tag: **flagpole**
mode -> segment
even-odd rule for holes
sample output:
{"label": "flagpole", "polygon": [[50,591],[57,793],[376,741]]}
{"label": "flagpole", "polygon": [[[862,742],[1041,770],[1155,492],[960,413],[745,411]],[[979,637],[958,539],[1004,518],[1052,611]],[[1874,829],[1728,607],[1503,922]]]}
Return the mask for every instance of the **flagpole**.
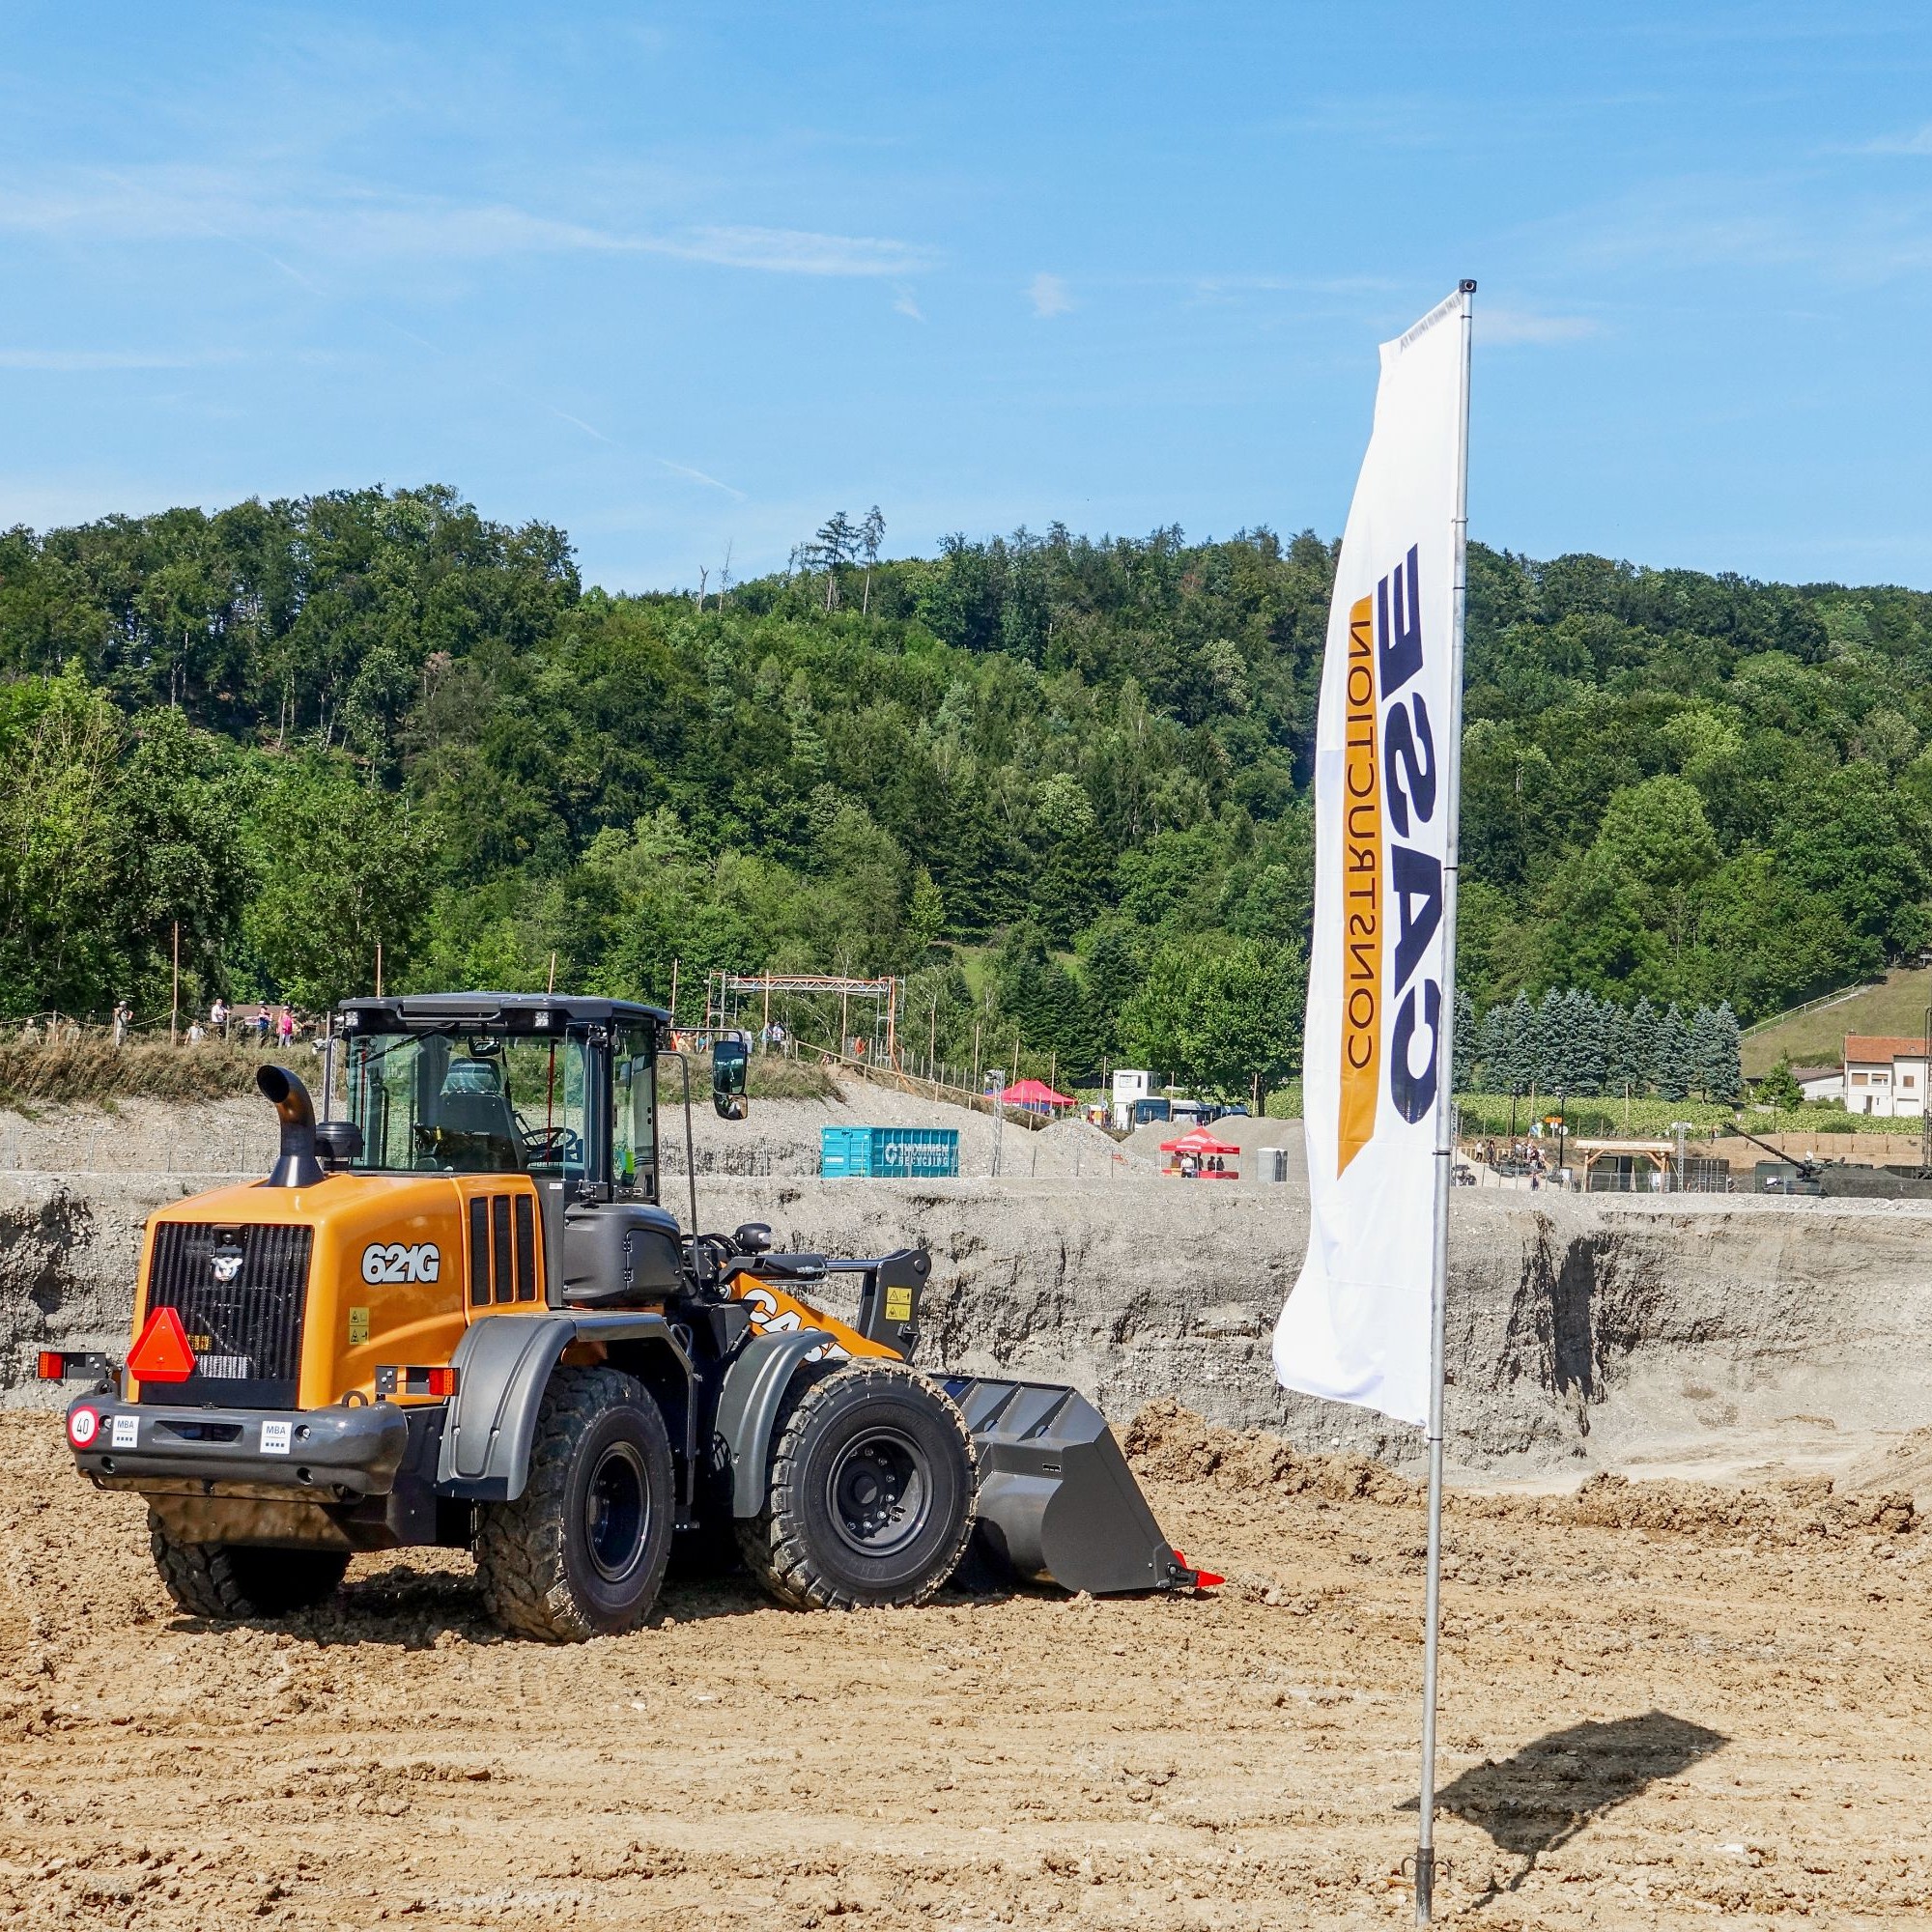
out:
{"label": "flagpole", "polygon": [[1443,975],[1437,1086],[1435,1112],[1434,1232],[1430,1397],[1428,1430],[1429,1473],[1424,1675],[1418,1839],[1415,1860],[1415,1923],[1423,1927],[1432,1923],[1435,1876],[1435,1748],[1444,1443],[1444,1373],[1449,1215],[1454,1161],[1453,1121],[1455,981],[1460,828],[1460,777],[1466,591],[1467,465],[1473,280],[1461,281],[1461,394],[1458,425],[1449,719],[1443,758],[1446,804],[1442,924]]}

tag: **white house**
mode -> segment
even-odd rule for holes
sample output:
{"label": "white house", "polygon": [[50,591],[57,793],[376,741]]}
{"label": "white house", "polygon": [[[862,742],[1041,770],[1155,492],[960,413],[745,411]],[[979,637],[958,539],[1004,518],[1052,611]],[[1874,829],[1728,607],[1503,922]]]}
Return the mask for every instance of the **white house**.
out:
{"label": "white house", "polygon": [[1804,1100],[1843,1102],[1846,1090],[1845,1067],[1841,1065],[1816,1066],[1806,1065],[1792,1066],[1792,1073]]}
{"label": "white house", "polygon": [[1923,1037],[1871,1036],[1847,1035],[1844,1043],[1844,1101],[1850,1113],[1879,1117],[1923,1116],[1925,1108],[1927,1063]]}

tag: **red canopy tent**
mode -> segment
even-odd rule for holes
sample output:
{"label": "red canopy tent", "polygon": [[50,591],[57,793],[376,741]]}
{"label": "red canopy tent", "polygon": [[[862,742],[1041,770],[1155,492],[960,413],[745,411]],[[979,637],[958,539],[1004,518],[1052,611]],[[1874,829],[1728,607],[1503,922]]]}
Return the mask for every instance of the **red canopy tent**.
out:
{"label": "red canopy tent", "polygon": [[999,1096],[1003,1104],[1046,1114],[1057,1107],[1070,1107],[1076,1104],[1074,1098],[1058,1093],[1044,1082],[1032,1077],[1009,1084]]}
{"label": "red canopy tent", "polygon": [[1238,1178],[1236,1170],[1225,1166],[1209,1167],[1209,1159],[1239,1155],[1241,1151],[1237,1146],[1220,1141],[1205,1127],[1199,1127],[1175,1139],[1160,1144],[1160,1151],[1176,1157],[1163,1173],[1178,1174],[1187,1172],[1181,1165],[1182,1156],[1194,1156],[1194,1178],[1234,1179]]}

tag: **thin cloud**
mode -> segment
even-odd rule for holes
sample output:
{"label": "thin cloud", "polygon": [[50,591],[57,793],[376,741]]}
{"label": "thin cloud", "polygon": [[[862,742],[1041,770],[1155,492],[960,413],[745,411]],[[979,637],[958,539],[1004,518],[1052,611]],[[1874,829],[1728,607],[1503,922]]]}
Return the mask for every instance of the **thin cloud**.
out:
{"label": "thin cloud", "polygon": [[1600,325],[1593,319],[1579,316],[1548,315],[1502,307],[1477,307],[1476,327],[1479,339],[1487,346],[1544,345],[1576,341],[1602,333]]}
{"label": "thin cloud", "polygon": [[643,238],[612,243],[718,265],[776,272],[826,276],[895,276],[933,266],[929,252],[899,241],[760,227],[718,227],[694,230],[686,237]]}
{"label": "thin cloud", "polygon": [[1852,152],[1879,156],[1932,156],[1932,124],[1926,124],[1911,134],[1881,136],[1857,146]]}
{"label": "thin cloud", "polygon": [[550,406],[552,414],[576,427],[598,441],[613,447],[617,446],[611,439],[589,423],[566,411]]}
{"label": "thin cloud", "polygon": [[910,289],[901,288],[896,291],[893,305],[894,311],[923,324],[926,320]]}
{"label": "thin cloud", "polygon": [[652,459],[665,470],[724,493],[740,502],[748,500],[746,493],[696,469],[659,457]]}
{"label": "thin cloud", "polygon": [[237,359],[230,354],[183,354],[135,350],[118,351],[49,350],[27,348],[0,348],[0,368],[55,373],[84,373],[122,370],[179,370]]}
{"label": "thin cloud", "polygon": [[[556,218],[505,203],[463,203],[437,197],[389,194],[337,178],[274,184],[215,170],[166,167],[131,172],[75,172],[52,182],[0,182],[0,227],[127,241],[215,237],[260,248],[268,241],[340,257],[485,260],[531,254],[643,253],[765,272],[838,277],[903,277],[937,265],[934,251],[902,240],[768,226],[696,225],[653,233]],[[298,270],[275,258],[287,273],[306,281]]]}
{"label": "thin cloud", "polygon": [[1074,304],[1065,280],[1058,275],[1042,272],[1037,275],[1027,291],[1035,315],[1042,319],[1050,319],[1070,311]]}

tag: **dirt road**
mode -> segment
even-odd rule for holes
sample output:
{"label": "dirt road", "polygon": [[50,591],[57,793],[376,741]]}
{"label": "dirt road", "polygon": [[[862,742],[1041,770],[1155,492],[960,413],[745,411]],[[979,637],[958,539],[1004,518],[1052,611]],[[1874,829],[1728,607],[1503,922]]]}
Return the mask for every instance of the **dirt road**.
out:
{"label": "dirt road", "polygon": [[[576,1927],[1339,1926],[1406,1924],[1411,1904],[1397,1868],[1412,1841],[1421,1515],[1406,1485],[1368,1463],[1296,1457],[1267,1438],[1232,1438],[1171,1413],[1142,1426],[1135,1453],[1164,1524],[1189,1552],[1237,1579],[1211,1600],[1089,1603],[1028,1593],[893,1614],[809,1617],[772,1609],[736,1583],[672,1587],[660,1624],[630,1638],[558,1650],[497,1638],[460,1559],[360,1559],[336,1605],[283,1628],[210,1628],[173,1614],[148,1568],[138,1505],[80,1489],[47,1415],[0,1416],[0,1920],[28,1926]],[[1932,1898],[1932,1544],[1900,1495],[1628,1485],[1601,1477],[1577,1497],[1468,1496],[1452,1508],[1443,1699],[1444,1918],[1483,1926],[1866,1925],[1922,1924]]]}

